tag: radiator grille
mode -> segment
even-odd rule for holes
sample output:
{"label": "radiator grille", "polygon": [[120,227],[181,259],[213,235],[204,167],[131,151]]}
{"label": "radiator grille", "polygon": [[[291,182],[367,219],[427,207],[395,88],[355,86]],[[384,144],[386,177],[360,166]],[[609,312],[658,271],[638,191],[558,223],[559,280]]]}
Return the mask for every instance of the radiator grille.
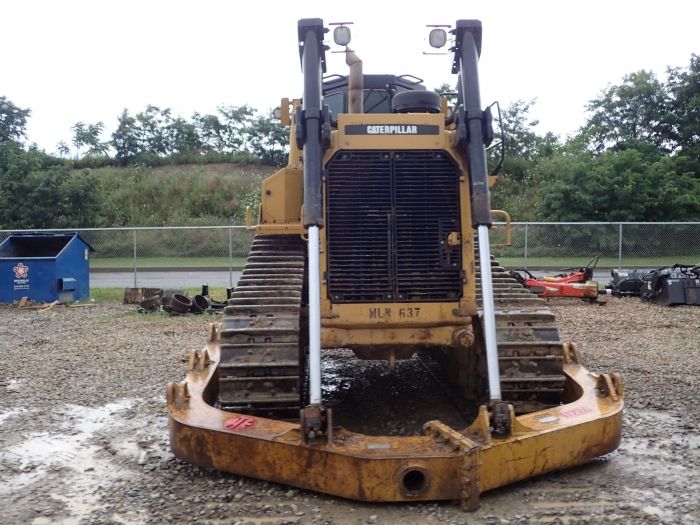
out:
{"label": "radiator grille", "polygon": [[459,247],[448,246],[447,239],[450,232],[460,232],[459,195],[459,170],[448,154],[439,151],[344,151],[336,154],[327,166],[327,231],[329,264],[328,281],[330,298],[335,302],[355,303],[372,302],[453,301],[461,296],[461,259]]}

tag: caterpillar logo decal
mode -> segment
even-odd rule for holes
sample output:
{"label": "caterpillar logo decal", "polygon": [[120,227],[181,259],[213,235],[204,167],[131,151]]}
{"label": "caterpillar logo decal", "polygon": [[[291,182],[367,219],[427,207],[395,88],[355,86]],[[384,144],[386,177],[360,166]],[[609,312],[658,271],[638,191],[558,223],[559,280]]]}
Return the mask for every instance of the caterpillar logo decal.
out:
{"label": "caterpillar logo decal", "polygon": [[345,134],[348,135],[439,135],[439,126],[435,125],[420,125],[376,124],[354,124],[345,126]]}

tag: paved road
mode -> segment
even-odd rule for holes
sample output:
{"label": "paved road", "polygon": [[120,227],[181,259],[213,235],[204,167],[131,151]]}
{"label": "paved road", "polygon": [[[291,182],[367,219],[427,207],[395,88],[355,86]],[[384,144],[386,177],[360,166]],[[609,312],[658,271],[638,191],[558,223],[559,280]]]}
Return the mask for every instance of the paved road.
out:
{"label": "paved road", "polygon": [[[228,287],[236,284],[241,275],[241,271],[233,271],[230,275],[228,270],[182,271],[144,271],[137,272],[136,279],[136,286],[141,287],[172,288],[195,287],[207,284],[213,287]],[[133,272],[90,272],[90,287],[95,288],[114,288],[135,287]]]}

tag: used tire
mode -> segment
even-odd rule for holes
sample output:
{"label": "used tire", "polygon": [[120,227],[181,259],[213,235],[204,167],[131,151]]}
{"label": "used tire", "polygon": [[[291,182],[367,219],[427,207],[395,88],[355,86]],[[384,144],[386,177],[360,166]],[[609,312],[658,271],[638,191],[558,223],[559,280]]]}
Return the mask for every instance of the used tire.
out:
{"label": "used tire", "polygon": [[158,294],[150,297],[145,298],[138,304],[144,309],[150,311],[155,310],[161,306],[161,298]]}
{"label": "used tire", "polygon": [[208,308],[210,303],[207,297],[200,295],[196,295],[192,302],[191,311],[196,314],[200,314],[204,312]]}
{"label": "used tire", "polygon": [[170,303],[170,307],[173,312],[180,313],[184,314],[188,312],[192,306],[192,301],[189,297],[179,294],[174,294],[171,299]]}

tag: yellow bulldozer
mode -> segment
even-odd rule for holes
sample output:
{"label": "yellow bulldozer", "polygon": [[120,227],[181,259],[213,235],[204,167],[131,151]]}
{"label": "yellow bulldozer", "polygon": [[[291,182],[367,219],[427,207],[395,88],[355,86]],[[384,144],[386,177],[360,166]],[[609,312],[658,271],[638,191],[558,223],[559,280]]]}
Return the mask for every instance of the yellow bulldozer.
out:
{"label": "yellow bulldozer", "polygon": [[[347,47],[350,37],[347,25],[335,26],[334,41],[345,48],[349,74],[326,76],[326,28],[319,18],[298,21],[298,42],[304,83],[302,99],[282,101],[277,117],[290,128],[289,164],[263,181],[257,220],[249,213],[248,222],[255,235],[245,267],[220,322],[210,324],[206,347],[192,351],[185,380],[167,385],[171,447],[177,457],[197,465],[363,501],[459,500],[465,509],[477,509],[482,492],[546,472],[577,465],[615,449],[619,445],[622,414],[622,383],[615,374],[593,374],[581,365],[574,343],[561,343],[555,319],[545,303],[514,280],[490,254],[489,233],[494,214],[490,207],[489,187],[497,178],[488,173],[486,148],[494,136],[491,110],[482,110],[478,74],[482,27],[478,20],[458,20],[449,33],[440,26],[430,31],[430,44],[438,48],[451,40],[452,73],[458,75],[457,103],[450,109],[444,96],[427,90],[416,76],[364,75],[359,57]],[[334,424],[333,409],[323,403],[322,349],[351,348],[359,359],[385,359],[390,366],[421,351],[433,355],[451,382],[475,406],[472,423],[457,429],[435,418],[424,422],[422,435],[365,435]]]}

